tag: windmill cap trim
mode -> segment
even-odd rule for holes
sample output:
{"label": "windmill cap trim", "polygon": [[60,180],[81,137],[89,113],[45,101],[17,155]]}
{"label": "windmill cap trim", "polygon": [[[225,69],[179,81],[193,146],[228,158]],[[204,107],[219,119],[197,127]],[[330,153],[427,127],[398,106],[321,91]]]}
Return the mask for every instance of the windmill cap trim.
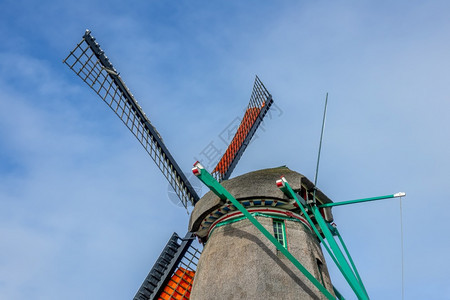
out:
{"label": "windmill cap trim", "polygon": [[[263,214],[267,217],[283,217],[295,221],[299,221],[305,225],[312,233],[312,228],[305,218],[299,215],[292,212],[281,209],[273,208],[261,207],[256,208],[248,208],[248,212],[252,214]],[[234,211],[227,214],[218,219],[213,223],[210,226],[207,234],[208,238],[218,224],[224,222],[229,222],[235,219],[238,219],[243,216],[242,212],[238,211]]]}

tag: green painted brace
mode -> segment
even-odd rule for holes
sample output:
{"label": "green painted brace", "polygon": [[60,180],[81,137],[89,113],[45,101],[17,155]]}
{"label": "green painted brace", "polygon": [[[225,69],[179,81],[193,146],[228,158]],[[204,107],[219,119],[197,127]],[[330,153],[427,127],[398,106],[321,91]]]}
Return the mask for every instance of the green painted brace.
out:
{"label": "green painted brace", "polygon": [[[307,207],[313,214],[332,251],[328,248],[319,232],[315,229],[315,232],[345,278],[359,299],[370,299],[363,284],[360,280],[358,272],[354,272],[333,237],[333,235],[328,226],[328,224],[321,215],[319,209],[315,204]],[[296,194],[292,189],[286,179],[282,178],[280,188],[289,198],[294,199],[304,214],[305,218],[310,222],[312,227],[315,228],[314,224],[308,215],[305,209],[299,200]],[[358,277],[354,274],[358,274]]]}
{"label": "green painted brace", "polygon": [[346,201],[331,203],[327,203],[320,205],[319,204],[319,208],[331,207],[345,205],[359,203],[373,201],[393,198],[402,197],[406,196],[406,194],[402,192],[397,193],[389,195],[374,197],[359,199]]}

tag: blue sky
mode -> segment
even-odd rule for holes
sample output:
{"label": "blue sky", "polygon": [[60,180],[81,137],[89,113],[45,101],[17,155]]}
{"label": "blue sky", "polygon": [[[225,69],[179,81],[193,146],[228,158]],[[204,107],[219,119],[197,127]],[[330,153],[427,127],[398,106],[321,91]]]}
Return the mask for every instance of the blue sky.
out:
{"label": "blue sky", "polygon": [[[310,1],[142,1],[127,3],[121,1],[36,1],[4,0],[0,2],[0,223],[0,299],[129,299],[133,297],[172,232],[186,233],[188,214],[168,199],[165,179],[139,144],[112,112],[61,62],[89,28],[162,136],[183,170],[189,171],[195,157],[237,117],[241,116],[249,98],[255,74],[265,83],[282,113],[273,115],[240,161],[233,175],[263,168],[285,165],[313,179],[325,93],[329,91],[329,105],[318,186],[334,201],[382,195],[403,191],[408,195],[403,201],[405,299],[449,299],[450,237],[445,232],[449,208],[447,192],[450,164],[449,119],[450,25],[448,1]],[[386,201],[334,208],[335,220],[358,266],[372,299],[401,299],[401,257],[399,200]],[[351,292],[329,261],[333,283],[351,300]]]}

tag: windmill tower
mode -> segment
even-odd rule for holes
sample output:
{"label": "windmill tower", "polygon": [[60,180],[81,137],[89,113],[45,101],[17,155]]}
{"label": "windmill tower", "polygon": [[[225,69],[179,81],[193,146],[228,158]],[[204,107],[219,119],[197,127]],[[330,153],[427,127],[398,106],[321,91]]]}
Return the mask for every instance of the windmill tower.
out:
{"label": "windmill tower", "polygon": [[[260,170],[229,179],[232,172],[273,102],[272,97],[257,76],[250,100],[239,128],[223,156],[211,174],[198,163],[194,164],[193,172],[211,191],[201,199],[166,146],[163,140],[88,29],[81,40],[63,61],[71,69],[107,104],[135,136],[164,175],[185,208],[194,205],[186,235],[182,238],[174,232],[134,297],[138,300],[157,299],[300,299],[344,299],[331,283],[320,244],[327,251],[359,299],[369,298],[354,264],[337,229],[332,222],[331,207],[345,204],[404,196],[404,193],[344,202],[334,203],[304,176],[285,167]],[[191,244],[196,237],[204,244],[203,254]],[[337,244],[335,237],[339,239],[344,251]]]}
{"label": "windmill tower", "polygon": [[[326,299],[293,264],[238,210],[232,204],[222,200],[212,192],[209,192],[197,203],[191,215],[189,231],[194,232],[201,238],[207,241],[200,258],[191,294],[193,299]],[[314,186],[306,177],[285,167],[279,167],[251,172],[223,182],[223,186],[269,231],[273,233],[282,246],[289,250],[328,291],[333,294],[333,288],[319,243],[309,223],[301,214],[300,210],[274,183],[283,175],[291,183],[294,190],[305,194]],[[332,203],[323,193],[319,192],[317,197],[325,203]]]}

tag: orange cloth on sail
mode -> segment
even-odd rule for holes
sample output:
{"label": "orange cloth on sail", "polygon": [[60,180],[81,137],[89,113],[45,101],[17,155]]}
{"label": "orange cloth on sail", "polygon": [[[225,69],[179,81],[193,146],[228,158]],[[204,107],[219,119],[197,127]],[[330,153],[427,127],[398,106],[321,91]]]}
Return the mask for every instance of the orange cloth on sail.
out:
{"label": "orange cloth on sail", "polygon": [[214,167],[213,173],[218,172],[224,175],[245,139],[255,121],[259,115],[261,109],[264,105],[261,108],[257,107],[248,108],[236,133],[233,139],[227,149],[225,153],[215,168]]}
{"label": "orange cloth on sail", "polygon": [[194,271],[187,270],[181,267],[179,267],[170,280],[166,287],[165,287],[158,300],[187,300],[190,298],[190,294],[193,280],[195,273]]}

